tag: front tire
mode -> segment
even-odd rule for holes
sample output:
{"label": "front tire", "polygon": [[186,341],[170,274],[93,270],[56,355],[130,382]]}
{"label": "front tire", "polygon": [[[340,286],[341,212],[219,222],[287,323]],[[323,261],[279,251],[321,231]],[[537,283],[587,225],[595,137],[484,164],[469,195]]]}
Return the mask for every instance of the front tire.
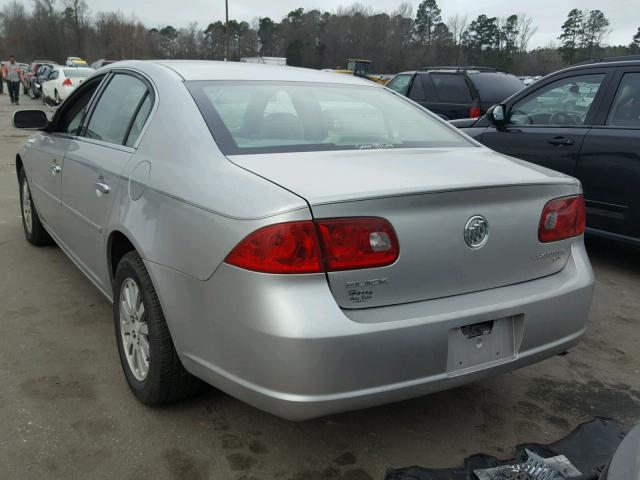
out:
{"label": "front tire", "polygon": [[18,176],[19,180],[20,196],[20,202],[22,217],[23,228],[27,241],[36,246],[44,246],[53,244],[52,239],[41,223],[40,219],[32,199],[29,184],[24,169],[20,169]]}
{"label": "front tire", "polygon": [[135,251],[130,251],[120,260],[115,274],[113,311],[118,352],[125,377],[133,394],[143,403],[150,406],[159,406],[179,401],[194,395],[199,390],[201,382],[185,370],[175,349],[159,300],[142,259]]}

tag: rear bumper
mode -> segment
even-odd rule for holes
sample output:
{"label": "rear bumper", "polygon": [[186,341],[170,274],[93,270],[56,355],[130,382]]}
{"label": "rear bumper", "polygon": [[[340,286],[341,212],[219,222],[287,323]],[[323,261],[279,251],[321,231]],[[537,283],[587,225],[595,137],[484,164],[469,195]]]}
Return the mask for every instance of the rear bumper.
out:
{"label": "rear bumper", "polygon": [[[342,310],[335,304],[324,275],[278,276],[248,272],[223,264],[208,281],[202,282],[153,263],[146,263],[158,291],[177,349],[186,368],[205,381],[250,404],[284,418],[299,420],[402,400],[449,388],[524,366],[564,351],[577,343],[584,332],[592,295],[594,279],[582,241],[578,238],[572,246],[572,253],[565,268],[557,274],[524,283],[458,296],[394,306],[355,310]],[[518,318],[514,356],[456,372],[448,367],[449,332],[458,327],[512,316]]]}

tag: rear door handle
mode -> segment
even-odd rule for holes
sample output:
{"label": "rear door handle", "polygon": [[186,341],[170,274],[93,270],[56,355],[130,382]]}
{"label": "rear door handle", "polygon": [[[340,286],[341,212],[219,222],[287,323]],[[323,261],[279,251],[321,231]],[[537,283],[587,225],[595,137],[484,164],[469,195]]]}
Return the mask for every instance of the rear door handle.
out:
{"label": "rear door handle", "polygon": [[97,181],[96,183],[95,181],[96,190],[99,195],[102,194],[106,194],[110,193],[111,189],[111,187],[107,184],[103,182]]}
{"label": "rear door handle", "polygon": [[553,145],[562,146],[567,146],[574,145],[575,141],[573,138],[568,138],[560,136],[558,136],[548,140],[548,143]]}

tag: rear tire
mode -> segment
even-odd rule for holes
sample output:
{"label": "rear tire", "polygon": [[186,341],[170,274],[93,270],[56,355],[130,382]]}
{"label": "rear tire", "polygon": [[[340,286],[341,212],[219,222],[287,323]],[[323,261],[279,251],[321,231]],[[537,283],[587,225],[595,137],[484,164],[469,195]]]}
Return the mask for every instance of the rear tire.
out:
{"label": "rear tire", "polygon": [[53,240],[43,226],[41,222],[32,198],[28,182],[24,169],[21,169],[18,173],[20,193],[20,200],[23,228],[27,241],[36,246],[45,246],[53,244]]}
{"label": "rear tire", "polygon": [[54,93],[54,97],[55,105],[59,105],[61,104],[61,100],[59,96],[57,89]]}
{"label": "rear tire", "polygon": [[176,351],[157,295],[145,266],[137,252],[131,251],[120,260],[115,274],[113,311],[118,352],[125,377],[133,394],[143,403],[150,406],[160,406],[180,401],[196,394],[200,388],[202,382],[185,370]]}
{"label": "rear tire", "polygon": [[28,88],[28,96],[33,100],[35,100],[37,98],[35,94],[35,91],[32,84],[30,84]]}

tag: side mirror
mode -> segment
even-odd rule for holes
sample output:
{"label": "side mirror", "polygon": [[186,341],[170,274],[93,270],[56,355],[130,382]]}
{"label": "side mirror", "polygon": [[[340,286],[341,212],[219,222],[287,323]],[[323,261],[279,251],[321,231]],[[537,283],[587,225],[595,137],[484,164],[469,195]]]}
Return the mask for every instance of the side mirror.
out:
{"label": "side mirror", "polygon": [[22,110],[14,112],[12,120],[13,126],[19,129],[40,130],[45,128],[49,125],[49,121],[45,112],[41,110]]}
{"label": "side mirror", "polygon": [[495,125],[503,125],[506,121],[506,106],[502,104],[498,104],[490,108],[487,114],[488,119]]}

